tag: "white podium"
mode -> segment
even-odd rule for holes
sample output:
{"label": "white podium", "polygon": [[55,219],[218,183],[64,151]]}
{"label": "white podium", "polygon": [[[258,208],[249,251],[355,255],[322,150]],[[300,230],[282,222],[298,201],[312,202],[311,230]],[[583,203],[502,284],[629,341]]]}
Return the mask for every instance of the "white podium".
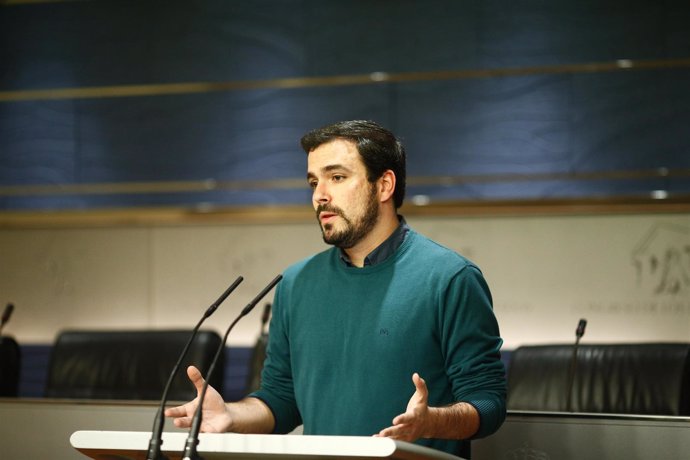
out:
{"label": "white podium", "polygon": [[[328,459],[334,460],[357,459],[442,460],[457,460],[461,458],[443,452],[406,442],[383,438],[356,436],[257,435],[201,433],[196,451],[206,460],[246,459],[305,460]],[[98,460],[145,460],[151,433],[147,432],[105,431],[76,431],[70,438],[71,445],[86,456]],[[163,433],[163,453],[171,460],[179,460],[187,437],[187,433]]]}

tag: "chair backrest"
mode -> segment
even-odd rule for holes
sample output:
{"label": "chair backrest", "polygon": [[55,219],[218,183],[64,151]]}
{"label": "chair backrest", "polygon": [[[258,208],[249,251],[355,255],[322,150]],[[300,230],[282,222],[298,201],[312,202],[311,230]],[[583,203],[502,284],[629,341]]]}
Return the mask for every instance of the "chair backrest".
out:
{"label": "chair backrest", "polygon": [[250,393],[259,389],[261,384],[261,375],[265,359],[268,340],[268,333],[263,333],[258,337],[254,346],[251,351],[245,390],[246,393]]}
{"label": "chair backrest", "polygon": [[14,397],[18,396],[21,358],[21,353],[20,348],[17,343],[12,337],[6,336],[0,336],[0,397]]}
{"label": "chair backrest", "polygon": [[261,319],[261,324],[260,333],[254,346],[251,351],[249,366],[245,389],[246,393],[250,393],[259,389],[261,384],[261,375],[266,355],[269,335],[267,327],[271,312],[272,307],[271,303],[266,303],[263,312]]}
{"label": "chair backrest", "polygon": [[[576,412],[685,416],[690,415],[690,343],[642,343],[638,344],[595,344],[580,345],[578,349],[574,377],[570,394],[570,409]],[[574,347],[570,345],[540,345],[536,346],[522,346],[512,352],[508,374],[508,394],[507,405],[509,410],[565,411],[568,406],[567,401],[569,378]]]}
{"label": "chair backrest", "polygon": [[[51,353],[45,396],[53,398],[155,400],[159,400],[171,372],[191,333],[189,330],[138,330],[130,331],[77,330],[61,332],[58,336]],[[186,367],[192,364],[198,367],[205,376],[222,339],[216,332],[201,330],[196,336],[173,383],[168,396],[168,400],[188,400],[196,397],[196,392],[186,375]],[[221,354],[209,383],[222,393],[224,353]]]}

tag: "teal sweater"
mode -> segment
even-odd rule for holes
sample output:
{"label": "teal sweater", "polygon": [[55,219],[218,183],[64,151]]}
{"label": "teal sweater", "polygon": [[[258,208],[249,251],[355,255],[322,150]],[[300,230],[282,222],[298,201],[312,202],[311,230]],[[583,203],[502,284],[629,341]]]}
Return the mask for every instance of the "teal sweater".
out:
{"label": "teal sweater", "polygon": [[[286,433],[303,423],[305,434],[332,435],[371,435],[390,425],[395,416],[402,413],[415,390],[411,377],[417,371],[428,385],[430,406],[443,406],[459,401],[469,402],[478,409],[481,419],[480,429],[475,437],[483,437],[496,431],[505,418],[505,376],[499,352],[502,342],[492,308],[490,292],[479,269],[465,258],[411,230],[405,240],[392,256],[379,264],[362,268],[348,267],[339,259],[338,249],[332,248],[289,267],[275,293],[267,354],[263,372],[261,389],[251,395],[267,403],[276,418],[275,433]],[[465,442],[424,439],[417,443],[469,458],[469,444]]]}

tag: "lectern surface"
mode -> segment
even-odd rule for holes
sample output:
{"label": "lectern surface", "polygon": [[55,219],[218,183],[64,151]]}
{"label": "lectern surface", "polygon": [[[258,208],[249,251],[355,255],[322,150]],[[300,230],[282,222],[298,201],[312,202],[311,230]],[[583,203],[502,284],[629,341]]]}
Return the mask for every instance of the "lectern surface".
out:
{"label": "lectern surface", "polygon": [[[461,458],[446,453],[409,443],[383,438],[352,436],[307,436],[223,434],[201,433],[198,446],[198,452],[205,460],[238,459],[312,460],[321,459],[343,460],[348,459],[457,460]],[[89,457],[98,460],[145,460],[151,432],[103,431],[77,431],[71,436],[70,441],[73,447]],[[179,459],[187,437],[187,433],[163,433],[163,452],[171,460]]]}

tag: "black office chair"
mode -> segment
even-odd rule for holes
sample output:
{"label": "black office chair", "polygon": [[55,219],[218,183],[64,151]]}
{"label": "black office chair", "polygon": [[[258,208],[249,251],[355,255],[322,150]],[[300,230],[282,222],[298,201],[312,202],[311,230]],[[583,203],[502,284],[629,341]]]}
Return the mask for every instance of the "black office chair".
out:
{"label": "black office chair", "polygon": [[245,392],[250,393],[260,388],[261,380],[261,373],[263,369],[264,362],[266,355],[266,351],[269,337],[267,327],[271,311],[271,304],[266,302],[261,319],[260,333],[251,352]]}
{"label": "black office chair", "polygon": [[508,391],[507,406],[509,410],[550,411],[566,411],[569,406],[576,412],[684,416],[690,415],[690,343],[633,343],[629,344],[594,344],[580,345],[577,356],[574,376],[570,374],[573,351],[572,345],[539,345],[518,347],[511,355],[508,377]]}
{"label": "black office chair", "polygon": [[[52,398],[141,400],[159,400],[173,367],[190,336],[191,331],[177,330],[94,331],[65,331],[59,334],[51,353],[45,396]],[[186,367],[191,364],[198,366],[204,377],[222,339],[215,331],[199,331],[187,354],[169,392],[169,400],[187,401],[196,397],[196,391],[186,376]],[[222,392],[224,365],[224,353],[221,354],[209,383]]]}
{"label": "black office chair", "polygon": [[19,380],[20,376],[21,354],[20,348],[16,340],[8,336],[0,336],[0,397],[14,397],[18,396]]}

